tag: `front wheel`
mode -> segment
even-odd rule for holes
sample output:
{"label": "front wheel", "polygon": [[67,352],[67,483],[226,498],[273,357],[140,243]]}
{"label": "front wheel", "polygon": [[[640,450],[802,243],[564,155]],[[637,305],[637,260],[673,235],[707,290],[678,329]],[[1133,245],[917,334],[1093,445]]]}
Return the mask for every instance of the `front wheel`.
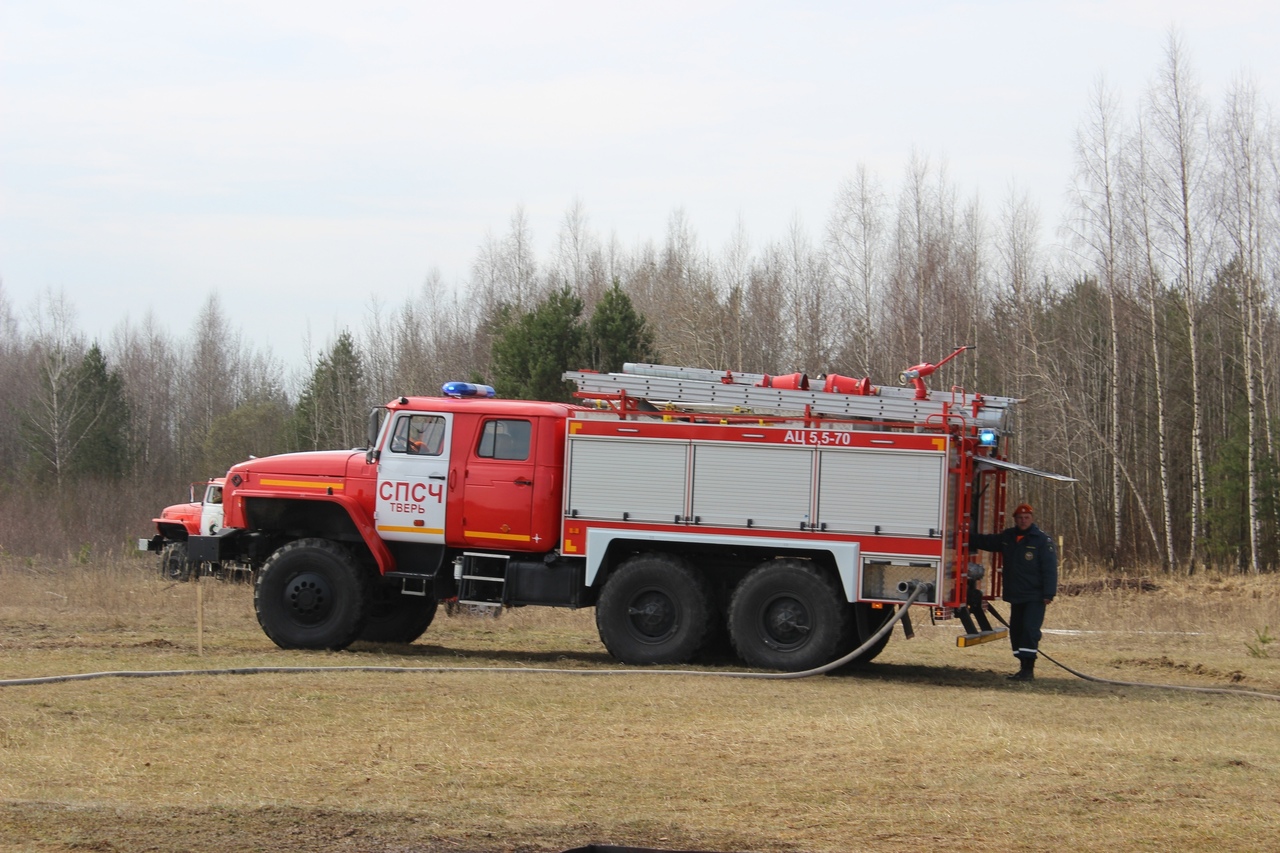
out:
{"label": "front wheel", "polygon": [[254,600],[259,623],[269,638],[284,649],[342,649],[355,640],[365,622],[369,596],[364,576],[350,554],[335,543],[321,539],[300,539],[281,547],[264,564],[257,577]]}
{"label": "front wheel", "polygon": [[370,612],[357,639],[372,642],[395,643],[410,643],[419,638],[430,626],[437,611],[438,603],[435,598],[403,594],[397,585],[383,581],[373,588]]}
{"label": "front wheel", "polygon": [[749,665],[785,671],[801,671],[820,666],[834,659],[850,632],[850,611],[832,580],[810,562],[797,560],[773,560],[757,566],[739,583],[731,598],[728,621],[731,638],[738,655]]}
{"label": "front wheel", "polygon": [[643,554],[626,560],[607,581],[596,605],[596,621],[601,640],[615,658],[627,664],[673,664],[689,662],[701,648],[710,626],[710,596],[704,581],[679,558],[661,554]]}
{"label": "front wheel", "polygon": [[189,581],[194,567],[187,557],[187,548],[185,542],[172,542],[165,545],[160,555],[160,568],[161,576],[168,580],[183,581]]}

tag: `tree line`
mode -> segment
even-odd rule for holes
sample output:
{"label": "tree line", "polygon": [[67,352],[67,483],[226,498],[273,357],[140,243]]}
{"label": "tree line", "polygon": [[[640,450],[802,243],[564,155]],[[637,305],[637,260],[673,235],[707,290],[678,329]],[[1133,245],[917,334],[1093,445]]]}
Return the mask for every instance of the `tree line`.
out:
{"label": "tree line", "polygon": [[567,399],[564,369],[615,369],[629,359],[762,373],[839,373],[891,384],[906,366],[940,359],[962,344],[975,348],[934,375],[932,384],[1020,398],[1011,440],[1016,461],[1079,478],[1071,488],[1018,477],[1011,487],[1075,553],[1121,565],[1156,565],[1166,570],[1274,571],[1280,542],[1277,353],[1280,343],[1280,144],[1259,91],[1244,77],[1213,99],[1197,83],[1183,43],[1174,33],[1148,89],[1128,104],[1100,80],[1077,127],[1071,195],[1055,241],[1042,239],[1041,214],[1026,193],[1013,188],[991,211],[979,196],[962,197],[943,162],[914,151],[892,185],[861,165],[838,185],[825,227],[813,234],[797,219],[780,239],[754,242],[741,224],[724,247],[705,247],[683,211],[673,212],[663,238],[627,247],[594,231],[580,202],[565,211],[552,250],[540,258],[526,213],[517,207],[505,232],[481,239],[466,286],[448,287],[437,271],[403,305],[370,304],[361,328],[345,330],[321,347],[296,384],[270,352],[244,343],[216,296],[209,296],[186,339],[175,338],[152,318],[120,324],[106,341],[87,341],[75,328],[73,306],[50,294],[19,321],[0,289],[0,463],[19,475],[0,487],[0,501],[36,481],[62,488],[85,480],[166,483],[215,475],[248,455],[363,444],[367,409],[402,394],[433,394],[446,381],[462,379],[492,383],[504,397]]}

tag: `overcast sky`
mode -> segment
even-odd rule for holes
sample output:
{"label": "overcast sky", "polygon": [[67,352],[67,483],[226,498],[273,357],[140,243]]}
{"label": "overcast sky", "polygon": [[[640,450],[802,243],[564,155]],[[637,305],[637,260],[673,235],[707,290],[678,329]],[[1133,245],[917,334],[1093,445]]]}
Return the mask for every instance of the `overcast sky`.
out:
{"label": "overcast sky", "polygon": [[978,193],[993,215],[1014,186],[1030,193],[1052,238],[1071,172],[1073,134],[1092,86],[1101,75],[1119,91],[1128,114],[1159,68],[1171,25],[1180,31],[1205,94],[1214,105],[1234,78],[1247,73],[1270,104],[1280,95],[1280,3],[1164,0],[1038,2],[518,2],[180,2],[0,0],[0,279],[5,297],[23,319],[39,295],[66,293],[86,334],[104,339],[119,321],[153,312],[177,335],[186,335],[202,302],[215,291],[235,324],[290,363],[299,361],[307,328],[318,347],[344,326],[362,327],[372,294],[395,307],[436,268],[450,284],[465,285],[476,250],[487,234],[503,235],[518,204],[532,225],[540,260],[548,256],[566,210],[579,199],[592,230],[627,247],[664,238],[671,212],[681,207],[704,247],[718,252],[740,218],[756,245],[782,238],[796,219],[818,239],[839,181],[864,162],[887,186],[896,186],[913,151],[945,163],[964,196]]}

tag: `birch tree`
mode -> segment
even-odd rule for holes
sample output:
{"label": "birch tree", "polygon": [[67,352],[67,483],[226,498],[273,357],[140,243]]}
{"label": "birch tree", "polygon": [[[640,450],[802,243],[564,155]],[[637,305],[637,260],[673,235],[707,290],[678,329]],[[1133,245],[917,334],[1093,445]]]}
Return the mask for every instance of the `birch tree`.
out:
{"label": "birch tree", "polygon": [[1085,261],[1096,270],[1108,300],[1109,426],[1107,443],[1111,458],[1112,564],[1118,567],[1121,545],[1125,540],[1123,524],[1122,421],[1120,349],[1121,345],[1117,305],[1120,286],[1117,272],[1121,225],[1120,201],[1117,184],[1120,167],[1120,132],[1118,126],[1116,99],[1100,79],[1091,94],[1088,114],[1076,134],[1076,163],[1074,184],[1075,213],[1071,221],[1072,236],[1085,254]]}
{"label": "birch tree", "polygon": [[1172,569],[1177,562],[1174,539],[1174,512],[1170,447],[1170,429],[1166,403],[1163,341],[1166,334],[1161,321],[1161,275],[1155,247],[1151,170],[1148,140],[1144,121],[1140,115],[1137,133],[1133,140],[1135,169],[1130,191],[1135,198],[1130,206],[1138,241],[1147,310],[1146,338],[1151,376],[1151,388],[1155,398],[1157,431],[1157,459],[1164,530],[1164,558],[1166,568]]}
{"label": "birch tree", "polygon": [[87,349],[85,342],[75,323],[74,309],[63,294],[55,296],[50,292],[37,301],[32,313],[34,332],[32,346],[34,371],[34,392],[26,405],[21,433],[38,475],[51,475],[58,488],[62,487],[70,473],[72,460],[79,445],[84,441],[100,415],[87,391],[85,373],[79,369]]}
{"label": "birch tree", "polygon": [[864,164],[860,164],[853,175],[843,180],[839,186],[828,225],[826,248],[835,284],[844,297],[841,301],[851,322],[844,346],[846,371],[869,376],[873,369],[873,356],[883,297],[883,272],[886,230],[886,196]]}
{"label": "birch tree", "polygon": [[1185,312],[1190,369],[1192,423],[1190,445],[1191,469],[1191,539],[1188,558],[1189,569],[1195,571],[1198,541],[1203,534],[1206,457],[1204,442],[1204,408],[1200,343],[1200,302],[1205,290],[1213,236],[1212,206],[1208,194],[1207,110],[1202,101],[1181,38],[1175,33],[1169,33],[1164,66],[1149,94],[1146,109],[1152,136],[1150,177],[1153,181],[1151,199],[1158,239],[1155,245],[1177,280]]}
{"label": "birch tree", "polygon": [[1266,220],[1265,146],[1259,115],[1258,96],[1251,83],[1239,80],[1228,93],[1218,140],[1222,161],[1221,185],[1224,229],[1233,251],[1240,280],[1239,325],[1246,408],[1247,501],[1249,547],[1248,566],[1252,573],[1260,572],[1262,527],[1260,513],[1259,460],[1265,456],[1262,426],[1267,416],[1261,405],[1260,389],[1262,385],[1260,351],[1261,311],[1260,286],[1263,278],[1264,241],[1269,230]]}

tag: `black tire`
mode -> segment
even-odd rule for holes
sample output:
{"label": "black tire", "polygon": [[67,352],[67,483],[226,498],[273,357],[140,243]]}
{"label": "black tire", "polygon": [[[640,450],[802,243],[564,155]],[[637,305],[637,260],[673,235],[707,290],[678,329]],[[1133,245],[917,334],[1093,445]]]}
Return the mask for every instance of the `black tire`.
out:
{"label": "black tire", "polygon": [[369,600],[366,578],[349,552],[331,541],[320,539],[301,539],[282,546],[266,562],[258,573],[254,598],[258,621],[269,638],[284,649],[343,649],[358,637],[365,621]]}
{"label": "black tire", "polygon": [[675,664],[688,662],[699,652],[710,626],[710,596],[705,582],[680,559],[665,554],[646,554],[633,557],[624,562],[606,582],[596,605],[596,623],[601,640],[615,659],[628,664]]}
{"label": "black tire", "polygon": [[170,542],[163,547],[160,558],[160,572],[162,577],[168,580],[181,581],[189,581],[192,575],[193,566],[187,557],[187,548],[185,542]]}
{"label": "black tire", "polygon": [[712,606],[708,631],[696,657],[697,662],[709,665],[722,665],[740,663],[733,646],[729,634],[726,621],[726,609],[717,603]]}
{"label": "black tire", "polygon": [[384,582],[375,583],[372,589],[369,613],[358,636],[359,640],[384,643],[410,643],[419,638],[430,626],[437,612],[438,602],[429,596],[419,596],[402,594],[399,584]]}
{"label": "black tire", "polygon": [[[896,612],[892,606],[887,605],[879,609],[872,608],[869,603],[861,602],[850,606],[853,608],[851,620],[852,625],[851,638],[847,644],[847,648],[842,655],[852,651],[860,646],[873,636]],[[871,647],[849,663],[855,666],[870,663],[882,652],[892,635],[891,630]]]}
{"label": "black tire", "polygon": [[738,655],[750,666],[786,671],[801,671],[820,666],[834,660],[849,636],[852,612],[832,579],[811,563],[798,560],[775,560],[758,565],[740,582],[731,599],[728,619],[731,638]]}

